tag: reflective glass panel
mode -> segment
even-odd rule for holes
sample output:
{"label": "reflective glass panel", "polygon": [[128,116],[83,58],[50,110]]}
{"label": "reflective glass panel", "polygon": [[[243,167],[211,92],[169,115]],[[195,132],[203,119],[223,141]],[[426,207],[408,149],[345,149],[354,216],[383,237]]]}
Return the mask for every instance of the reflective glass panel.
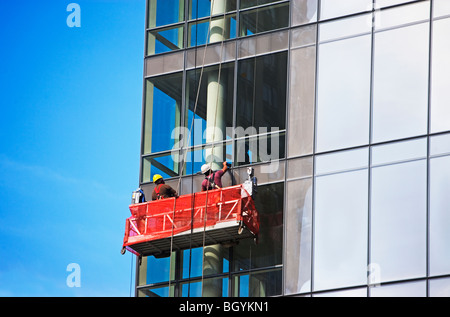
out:
{"label": "reflective glass panel", "polygon": [[240,3],[240,8],[243,9],[255,6],[263,5],[266,4],[279,1],[280,0],[241,0]]}
{"label": "reflective glass panel", "polygon": [[[212,4],[211,0],[189,0],[189,18],[192,19],[207,17],[211,15],[211,4]],[[231,11],[236,10],[236,0],[226,0],[224,1],[214,0],[213,14],[219,14],[224,13],[224,8],[227,12]]]}
{"label": "reflective glass panel", "polygon": [[288,156],[290,157],[313,153],[314,133],[314,120],[315,82],[315,72],[316,48],[313,46],[291,51],[290,73],[290,77],[288,129],[287,135],[288,139]]}
{"label": "reflective glass panel", "polygon": [[280,183],[258,186],[258,197],[255,201],[255,206],[258,211],[260,219],[260,231],[257,244],[251,239],[242,240],[238,245],[233,248],[233,271],[245,270],[255,268],[262,268],[282,264],[283,234],[284,182]]}
{"label": "reflective glass panel", "polygon": [[353,286],[367,283],[367,236],[368,206],[367,202],[368,196],[368,169],[357,171],[333,174],[326,176],[316,177],[316,183],[314,221],[314,234],[313,285],[315,291],[336,288]]}
{"label": "reflective glass panel", "polygon": [[184,0],[149,0],[148,5],[148,27],[150,28],[162,26],[180,22],[184,20]]}
{"label": "reflective glass panel", "polygon": [[367,35],[319,45],[319,54],[318,85],[317,106],[317,152],[366,144],[369,142],[370,89],[371,36]]}
{"label": "reflective glass panel", "polygon": [[180,126],[181,114],[182,78],[182,73],[177,73],[151,78],[146,80],[145,102],[144,125],[144,145],[143,154],[153,153],[163,151],[167,151],[179,146],[179,133],[171,134]]}
{"label": "reflective glass panel", "polygon": [[370,287],[370,297],[426,297],[426,281],[419,281],[417,282],[408,282],[377,286],[379,287]]}
{"label": "reflective glass panel", "polygon": [[316,21],[317,19],[317,14],[318,0],[291,0],[291,12],[292,26],[294,26],[303,24]]}
{"label": "reflective glass panel", "polygon": [[184,47],[183,42],[183,36],[184,26],[174,26],[168,28],[153,30],[148,32],[147,45],[147,55],[150,55],[162,53],[178,50]]}
{"label": "reflective glass panel", "polygon": [[448,278],[444,278],[434,279],[430,280],[429,283],[430,297],[450,297],[450,278],[446,277]]}
{"label": "reflective glass panel", "polygon": [[427,132],[428,84],[428,44],[429,23],[424,23],[416,25],[375,33],[374,78],[373,115],[373,142],[377,142],[423,134]]}
{"label": "reflective glass panel", "polygon": [[[191,133],[189,145],[196,145],[223,140],[227,137],[228,127],[233,127],[233,93],[234,87],[233,83],[234,75],[234,63],[226,63],[220,65],[220,70],[218,65],[203,68],[203,70],[198,69],[192,70],[187,72],[187,83],[186,96],[187,110],[185,125],[187,135]],[[199,84],[200,79],[203,81]]]}
{"label": "reflective glass panel", "polygon": [[430,252],[430,275],[437,275],[450,274],[450,253],[449,249],[450,241],[450,201],[448,197],[448,189],[450,185],[450,156],[437,157],[430,160]]}
{"label": "reflective glass panel", "polygon": [[312,243],[311,239],[312,235],[312,178],[288,182],[287,185],[286,227],[286,250],[284,267],[285,273],[285,294],[291,294],[311,291],[311,249]]}
{"label": "reflective glass panel", "polygon": [[338,0],[340,1],[332,0],[321,0],[321,12],[320,14],[321,20],[326,19],[337,17],[364,11],[372,10],[372,0]]}
{"label": "reflective glass panel", "polygon": [[371,263],[375,264],[380,268],[379,277],[381,282],[425,276],[426,270],[426,197],[427,188],[426,165],[426,160],[420,160],[400,164],[396,164],[372,168],[371,222],[371,246],[370,255]]}
{"label": "reflective glass panel", "polygon": [[275,269],[262,272],[258,272],[242,275],[234,275],[232,283],[233,286],[232,291],[232,297],[267,297],[272,296],[281,295],[282,291],[281,285],[282,285],[282,269]]}
{"label": "reflective glass panel", "polygon": [[173,153],[169,152],[143,158],[142,175],[142,182],[151,182],[154,175],[159,174],[165,178],[169,178],[178,176],[178,170],[180,165],[178,151],[174,151]]}
{"label": "reflective glass panel", "polygon": [[262,128],[281,129],[285,129],[286,113],[287,64],[287,53],[283,52],[239,61],[238,67],[237,92],[237,111],[236,126],[245,129],[249,128],[258,131]]}
{"label": "reflective glass panel", "polygon": [[450,107],[448,106],[450,103],[450,89],[448,89],[450,78],[450,35],[450,19],[433,21],[432,71],[431,105],[431,132],[438,132],[448,130],[450,130]]}
{"label": "reflective glass panel", "polygon": [[209,19],[197,22],[193,22],[189,24],[189,41],[188,39],[189,46],[203,45],[207,43],[219,42],[219,41],[231,39],[236,37],[236,19],[235,15],[229,15],[224,18],[222,17],[212,19],[211,24]]}
{"label": "reflective glass panel", "polygon": [[240,36],[245,36],[259,33],[277,29],[281,28],[288,27],[289,23],[289,3],[282,3],[282,4],[245,11],[240,14]]}

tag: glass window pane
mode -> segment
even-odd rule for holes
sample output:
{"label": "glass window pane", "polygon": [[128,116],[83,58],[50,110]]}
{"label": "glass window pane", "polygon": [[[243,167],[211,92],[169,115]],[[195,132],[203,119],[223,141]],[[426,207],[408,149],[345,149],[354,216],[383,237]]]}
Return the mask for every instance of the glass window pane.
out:
{"label": "glass window pane", "polygon": [[151,28],[175,23],[180,22],[184,20],[184,0],[149,0],[148,7],[148,27]]}
{"label": "glass window pane", "polygon": [[[169,281],[170,277],[169,273],[171,257],[160,258],[156,258],[152,256],[147,256],[147,273],[146,284],[161,283],[159,282]],[[172,275],[174,274],[172,271]]]}
{"label": "glass window pane", "polygon": [[291,12],[292,26],[294,26],[317,21],[317,14],[318,0],[291,0]]}
{"label": "glass window pane", "polygon": [[367,288],[363,287],[365,288],[359,288],[347,290],[336,291],[313,294],[313,297],[367,297]]}
{"label": "glass window pane", "polygon": [[375,11],[375,25],[376,29],[380,29],[391,28],[397,26],[404,25],[418,21],[423,21],[429,20],[430,14],[430,5],[429,1],[423,1],[415,4],[398,7],[390,9],[383,10],[379,10]]}
{"label": "glass window pane", "polygon": [[286,228],[286,239],[284,271],[285,279],[285,294],[291,294],[311,291],[311,252],[312,220],[312,178],[288,182],[287,185]]}
{"label": "glass window pane", "polygon": [[178,169],[180,165],[178,151],[172,152],[174,153],[169,152],[143,158],[142,175],[142,182],[151,182],[154,175],[159,174],[165,178],[169,178],[178,176]]}
{"label": "glass window pane", "polygon": [[273,129],[277,128],[281,130],[285,129],[286,111],[287,65],[287,52],[273,54],[239,61],[238,67],[237,100],[237,111],[236,126],[244,129],[253,128],[258,131],[262,128],[266,129],[269,127]]}
{"label": "glass window pane", "polygon": [[416,140],[406,141],[372,147],[372,165],[378,165],[398,162],[420,158],[426,158],[427,152],[427,138],[422,138]]}
{"label": "glass window pane", "polygon": [[255,6],[263,5],[266,4],[279,1],[280,0],[241,0],[240,3],[240,8],[243,9]]}
{"label": "glass window pane", "polygon": [[343,38],[357,35],[366,34],[366,33],[370,34],[371,32],[372,14],[366,14],[354,17],[323,23],[321,23],[319,27],[319,39],[321,42],[328,41],[334,39]]}
{"label": "glass window pane", "polygon": [[[448,84],[450,80],[450,35],[450,19],[433,21],[432,71],[431,105],[431,132],[438,132],[448,130],[450,130],[450,107],[448,106],[450,103],[450,89],[448,89]],[[446,1],[448,5],[450,2]]]}
{"label": "glass window pane", "polygon": [[381,282],[403,279],[421,277],[426,274],[426,196],[427,189],[426,166],[426,160],[421,160],[400,164],[396,164],[372,169],[371,223],[371,248],[370,252],[371,262],[377,265],[380,269],[380,278]]}
{"label": "glass window pane", "polygon": [[288,137],[288,157],[310,154],[313,152],[314,126],[315,76],[315,72],[316,48],[313,46],[291,51],[290,74],[289,107],[289,122],[287,135]]}
{"label": "glass window pane", "polygon": [[284,188],[284,182],[280,183],[258,186],[257,198],[255,200],[255,204],[259,214],[260,220],[260,231],[257,245],[252,239],[243,240],[233,248],[233,259],[234,261],[232,270],[237,271],[255,268],[262,268],[282,264],[283,230]]}
{"label": "glass window pane", "polygon": [[219,42],[219,41],[231,39],[236,37],[236,19],[235,15],[229,15],[224,18],[222,17],[212,19],[211,24],[209,19],[197,22],[193,22],[189,24],[189,37],[188,44],[190,47],[194,46],[203,45],[207,43]]}
{"label": "glass window pane", "polygon": [[183,40],[184,26],[175,26],[169,28],[153,30],[148,32],[147,45],[147,55],[150,55],[162,53],[178,50],[184,47]]}
{"label": "glass window pane", "polygon": [[232,297],[267,297],[281,295],[282,291],[281,287],[282,283],[282,269],[277,269],[275,270],[270,270],[258,273],[252,273],[244,275],[234,275],[233,280]]}
{"label": "glass window pane", "polygon": [[448,15],[450,14],[450,2],[447,0],[434,0],[433,5],[433,15],[434,17],[438,17]]}
{"label": "glass window pane", "polygon": [[299,27],[291,29],[291,49],[304,46],[312,45],[316,43],[316,41],[317,25],[309,25],[307,26]]}
{"label": "glass window pane", "polygon": [[367,202],[368,196],[368,170],[334,174],[327,176],[316,177],[314,236],[313,283],[315,291],[336,288],[353,286],[367,283],[367,262],[368,206]]}
{"label": "glass window pane", "polygon": [[[233,127],[233,93],[234,87],[233,83],[234,77],[234,63],[221,64],[220,73],[217,65],[204,68],[203,73],[198,69],[188,71],[187,76],[186,100],[187,110],[185,126],[187,129],[187,133],[191,133],[189,145],[197,145],[212,142],[221,141],[227,138],[228,127]],[[200,76],[202,81],[199,88],[199,84]],[[195,118],[193,116],[195,109]]]}
{"label": "glass window pane", "polygon": [[450,202],[448,198],[448,189],[450,185],[450,156],[443,156],[445,157],[434,158],[430,160],[430,275],[437,275],[450,274],[450,254],[449,250],[450,240]]}
{"label": "glass window pane", "polygon": [[282,4],[266,7],[261,8],[242,12],[240,16],[240,36],[245,36],[259,33],[277,29],[281,28],[288,27],[289,23],[289,3],[282,3]]}
{"label": "glass window pane", "polygon": [[345,171],[355,169],[360,169],[368,166],[369,155],[368,148],[361,149],[342,151],[330,154],[321,155],[315,156],[316,162],[316,175]]}
{"label": "glass window pane", "polygon": [[[376,4],[376,8],[381,8],[395,5],[414,1],[416,0],[375,0]],[[447,0],[443,0],[445,1]]]}
{"label": "glass window pane", "polygon": [[287,180],[302,178],[308,177],[312,176],[313,172],[313,158],[311,157],[306,157],[304,158],[294,159],[288,160],[287,165]]}
{"label": "glass window pane", "polygon": [[394,284],[387,285],[383,285],[376,287],[370,287],[370,296],[373,297],[426,297],[426,281],[419,281],[417,282],[409,282]]}
{"label": "glass window pane", "polygon": [[431,297],[450,297],[450,278],[445,278],[433,279],[429,281],[430,298]]}
{"label": "glass window pane", "polygon": [[371,36],[361,36],[345,40],[321,44],[319,48],[318,90],[317,101],[317,152],[366,144],[369,142],[370,89],[371,57]]}
{"label": "glass window pane", "polygon": [[436,155],[449,154],[450,154],[450,134],[442,134],[444,135],[439,135],[431,137],[430,138],[430,156]]}
{"label": "glass window pane", "polygon": [[285,133],[275,133],[272,134],[244,139],[240,139],[235,142],[235,163],[237,166],[262,162],[272,162],[273,166],[268,169],[273,172],[278,171],[277,164],[284,164],[278,162],[278,160],[285,157]]}
{"label": "glass window pane", "polygon": [[334,0],[321,0],[321,12],[320,14],[321,20],[337,17],[364,11],[368,11],[372,10],[372,0],[342,0],[338,1]]}
{"label": "glass window pane", "polygon": [[[189,19],[196,19],[205,17],[209,17],[211,14],[211,10],[212,0],[189,0]],[[224,8],[228,12],[236,10],[236,0],[229,0],[223,1],[215,0],[214,3],[213,14],[219,14],[224,13]]]}
{"label": "glass window pane", "polygon": [[270,53],[276,51],[287,50],[289,45],[289,33],[284,30],[283,31],[267,33],[256,37],[251,37],[240,39],[238,43],[238,58],[242,58],[259,55]]}
{"label": "glass window pane", "polygon": [[145,103],[144,126],[144,143],[143,154],[148,154],[163,151],[167,151],[179,146],[179,135],[172,135],[176,128],[180,127],[181,104],[182,88],[182,72],[173,74],[156,77],[146,80]]}
{"label": "glass window pane", "polygon": [[373,114],[373,141],[377,142],[427,133],[428,83],[428,53],[429,23],[422,24],[381,32],[375,34],[374,81]]}

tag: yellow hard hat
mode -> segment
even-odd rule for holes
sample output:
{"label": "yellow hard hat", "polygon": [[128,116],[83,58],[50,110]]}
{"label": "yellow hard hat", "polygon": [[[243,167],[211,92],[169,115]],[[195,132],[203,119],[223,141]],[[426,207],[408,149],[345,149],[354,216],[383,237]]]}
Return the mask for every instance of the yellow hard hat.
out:
{"label": "yellow hard hat", "polygon": [[154,183],[158,180],[163,178],[161,175],[157,174],[156,173],[153,177],[153,183]]}

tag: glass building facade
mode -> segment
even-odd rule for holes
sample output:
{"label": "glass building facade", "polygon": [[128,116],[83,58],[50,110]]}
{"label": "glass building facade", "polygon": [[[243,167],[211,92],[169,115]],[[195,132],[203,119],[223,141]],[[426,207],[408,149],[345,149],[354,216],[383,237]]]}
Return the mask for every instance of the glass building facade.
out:
{"label": "glass building facade", "polygon": [[224,186],[245,181],[247,167],[253,167],[258,181],[258,192],[255,201],[261,217],[261,231],[258,243],[245,241],[233,246],[218,245],[178,251],[166,258],[144,257],[137,270],[136,296],[222,296],[226,297],[267,296],[450,296],[450,202],[447,198],[450,183],[450,1],[443,0],[147,0],[146,37],[144,71],[140,184],[147,196],[151,196],[153,174],[159,174],[182,195],[199,191],[203,176],[197,174],[204,162],[233,162],[232,170],[223,179]]}

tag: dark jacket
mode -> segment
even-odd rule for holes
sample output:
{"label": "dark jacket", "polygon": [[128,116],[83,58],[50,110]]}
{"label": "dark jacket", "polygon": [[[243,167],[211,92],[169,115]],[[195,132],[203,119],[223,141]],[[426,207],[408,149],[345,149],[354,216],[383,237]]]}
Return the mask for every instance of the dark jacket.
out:
{"label": "dark jacket", "polygon": [[173,188],[168,185],[164,184],[158,184],[154,189],[152,195],[152,200],[156,200],[160,199],[173,197],[177,197],[177,193],[176,192]]}

